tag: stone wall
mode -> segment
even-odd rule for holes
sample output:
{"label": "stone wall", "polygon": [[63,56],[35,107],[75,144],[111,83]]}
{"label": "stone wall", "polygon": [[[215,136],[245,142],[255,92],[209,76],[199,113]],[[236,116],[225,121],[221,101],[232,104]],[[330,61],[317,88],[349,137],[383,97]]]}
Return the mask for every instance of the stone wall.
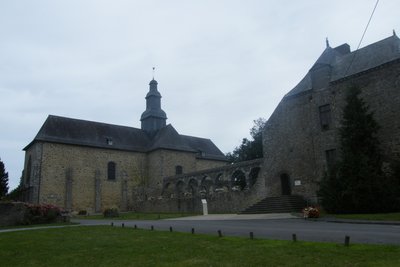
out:
{"label": "stone wall", "polygon": [[41,168],[43,148],[43,143],[38,142],[32,146],[27,150],[25,154],[24,173],[23,181],[24,190],[23,201],[34,203],[39,203],[40,185]]}
{"label": "stone wall", "polygon": [[28,212],[26,207],[24,203],[20,202],[0,202],[0,226],[6,226],[21,225],[25,223],[26,223],[27,214]]}
{"label": "stone wall", "polygon": [[[162,194],[162,177],[175,175],[177,165],[182,166],[184,172],[191,172],[208,166],[213,167],[226,163],[222,161],[207,161],[196,158],[196,153],[182,152],[170,150],[157,150],[149,154],[62,144],[35,142],[26,153],[24,186],[30,190],[28,202],[53,204],[69,210],[84,210],[89,213],[100,212],[107,208],[117,207],[121,210],[129,210],[136,209],[141,202],[156,198]],[[108,162],[115,162],[115,180],[108,179]],[[31,167],[29,168],[29,157]],[[197,161],[202,162],[197,165]]]}
{"label": "stone wall", "polygon": [[[386,160],[400,158],[400,65],[398,61],[343,80],[334,82],[327,87],[316,90],[312,90],[288,97],[283,99],[269,119],[263,133],[264,162],[263,167],[263,174],[269,196],[278,196],[282,194],[281,175],[287,175],[292,193],[301,195],[311,202],[317,202],[318,183],[323,176],[327,169],[326,154],[328,150],[336,150],[337,157],[339,157],[338,132],[345,103],[346,89],[353,85],[358,86],[362,91],[361,96],[367,103],[374,113],[374,117],[381,127],[379,137]],[[322,129],[320,121],[319,107],[326,104],[330,105],[332,119],[328,129]]]}
{"label": "stone wall", "polygon": [[[260,200],[256,198],[256,188],[244,191],[217,192],[211,196],[206,197],[208,208],[208,212],[216,214],[221,213],[237,213],[244,210],[248,207]],[[200,195],[194,197],[190,196],[190,197],[181,198],[159,199],[152,199],[141,203],[136,211],[145,212],[152,212],[195,213],[202,214],[202,204]]]}
{"label": "stone wall", "polygon": [[[382,128],[379,131],[379,137],[384,155],[388,158],[395,158],[400,159],[400,59],[375,69],[352,78],[351,80],[344,80],[338,81],[331,85],[332,90],[339,92],[343,92],[346,88],[352,84],[358,85],[362,91],[361,95],[366,102],[368,103],[370,110],[374,112],[374,117]],[[342,116],[339,112],[338,116]]]}
{"label": "stone wall", "polygon": [[[49,203],[76,211],[85,210],[90,213],[103,211],[103,209],[116,206],[120,208],[127,209],[133,205],[133,188],[141,184],[145,178],[145,170],[144,168],[146,159],[144,154],[114,150],[110,150],[77,146],[49,143],[43,144],[41,177],[40,188],[40,203]],[[107,171],[109,162],[114,162],[116,166],[115,171],[115,180],[109,180]]]}
{"label": "stone wall", "polygon": [[209,169],[214,168],[216,168],[227,165],[228,164],[224,161],[220,161],[205,159],[197,157],[196,160],[196,166],[195,170],[197,171]]}
{"label": "stone wall", "polygon": [[183,152],[171,150],[158,150],[151,152],[148,156],[148,165],[149,175],[153,180],[152,184],[156,184],[161,190],[162,184],[162,179],[163,177],[175,175],[175,167],[179,165],[183,167],[183,172],[194,171],[196,170],[196,162],[195,153]]}

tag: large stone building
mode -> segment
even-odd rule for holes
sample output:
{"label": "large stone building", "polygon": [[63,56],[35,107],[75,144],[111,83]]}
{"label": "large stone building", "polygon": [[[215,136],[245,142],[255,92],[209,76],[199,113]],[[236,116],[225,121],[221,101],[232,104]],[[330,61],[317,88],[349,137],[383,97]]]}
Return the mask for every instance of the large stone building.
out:
{"label": "large stone building", "polygon": [[25,200],[35,203],[50,203],[75,211],[84,210],[91,212],[98,212],[110,207],[116,207],[122,210],[137,209],[142,201],[161,195],[163,177],[226,165],[226,160],[224,155],[214,144],[211,140],[179,134],[170,124],[166,125],[167,115],[161,108],[161,96],[157,88],[157,82],[153,79],[150,83],[150,89],[146,97],[146,108],[141,117],[141,129],[62,117],[50,115],[45,122],[32,142],[26,147],[23,185],[25,189]]}
{"label": "large stone building", "polygon": [[316,202],[318,183],[328,168],[340,155],[338,139],[338,130],[340,126],[347,88],[354,85],[361,89],[361,96],[374,114],[375,119],[381,127],[378,137],[380,141],[385,161],[400,159],[400,41],[394,31],[392,36],[355,51],[351,52],[348,44],[344,44],[334,48],[330,47],[328,41],[326,48],[306,75],[290,92],[285,95],[269,119],[265,128],[263,137],[264,149],[263,177],[265,181],[265,196],[275,196],[293,194],[300,195],[312,202]]}

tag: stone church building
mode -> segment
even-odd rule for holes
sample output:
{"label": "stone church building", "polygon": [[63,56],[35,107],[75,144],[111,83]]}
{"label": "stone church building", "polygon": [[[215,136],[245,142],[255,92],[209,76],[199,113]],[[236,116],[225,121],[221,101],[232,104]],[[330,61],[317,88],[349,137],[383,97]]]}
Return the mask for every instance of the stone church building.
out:
{"label": "stone church building", "polygon": [[25,149],[25,167],[23,184],[26,189],[25,200],[35,203],[51,203],[67,209],[76,211],[83,210],[90,212],[100,212],[106,208],[116,207],[122,210],[128,210],[136,208],[139,203],[146,200],[151,196],[161,195],[163,177],[222,166],[227,164],[225,156],[210,139],[181,135],[170,124],[166,125],[167,115],[161,108],[161,95],[157,88],[157,82],[153,79],[150,83],[150,89],[146,96],[146,108],[141,117],[141,129],[49,115],[33,141]]}
{"label": "stone church building", "polygon": [[340,157],[338,134],[345,102],[346,90],[353,85],[361,88],[361,96],[374,114],[375,119],[381,127],[378,134],[385,161],[400,160],[400,40],[394,32],[391,36],[353,52],[347,43],[333,48],[327,43],[325,49],[302,80],[284,96],[267,122],[263,132],[263,158],[229,165],[220,150],[208,139],[180,135],[171,125],[166,125],[166,114],[162,109],[156,80],[150,81],[150,90],[146,97],[147,107],[141,118],[142,125],[141,129],[53,116],[49,116],[35,138],[26,148],[24,186],[29,189],[28,201],[44,203],[53,203],[71,210],[99,211],[110,206],[116,206],[122,210],[161,211],[201,211],[201,199],[207,199],[210,212],[286,212],[300,209],[307,203],[318,203],[317,192],[319,182],[328,168]]}

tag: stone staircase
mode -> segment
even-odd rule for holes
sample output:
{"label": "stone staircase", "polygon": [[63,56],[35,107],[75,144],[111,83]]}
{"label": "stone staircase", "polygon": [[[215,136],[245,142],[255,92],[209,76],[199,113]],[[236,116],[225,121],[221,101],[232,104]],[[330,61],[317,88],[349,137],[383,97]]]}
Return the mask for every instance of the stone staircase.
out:
{"label": "stone staircase", "polygon": [[292,195],[284,195],[277,197],[268,197],[258,202],[239,213],[242,214],[253,214],[274,213],[279,213],[300,212],[305,207],[306,203],[302,196]]}

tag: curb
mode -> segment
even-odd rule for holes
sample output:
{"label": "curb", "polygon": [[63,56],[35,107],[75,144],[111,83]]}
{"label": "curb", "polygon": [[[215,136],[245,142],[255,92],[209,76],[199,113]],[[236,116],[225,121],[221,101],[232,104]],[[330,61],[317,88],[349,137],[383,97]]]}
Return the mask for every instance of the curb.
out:
{"label": "curb", "polygon": [[311,221],[320,222],[339,223],[359,224],[363,224],[380,225],[396,225],[400,226],[400,221],[383,221],[363,220],[357,220],[343,219],[329,218],[325,218],[313,219],[311,219],[309,218],[304,220]]}
{"label": "curb", "polygon": [[377,221],[359,220],[355,220],[337,219],[327,219],[323,221],[334,223],[344,223],[359,224],[363,224],[382,225],[396,225],[400,226],[400,222],[394,221]]}
{"label": "curb", "polygon": [[301,213],[292,213],[292,215],[305,220],[310,221],[321,222],[340,223],[362,224],[382,225],[399,225],[400,227],[400,221],[387,221],[367,220],[345,219],[342,219],[331,217],[309,218],[304,219]]}

